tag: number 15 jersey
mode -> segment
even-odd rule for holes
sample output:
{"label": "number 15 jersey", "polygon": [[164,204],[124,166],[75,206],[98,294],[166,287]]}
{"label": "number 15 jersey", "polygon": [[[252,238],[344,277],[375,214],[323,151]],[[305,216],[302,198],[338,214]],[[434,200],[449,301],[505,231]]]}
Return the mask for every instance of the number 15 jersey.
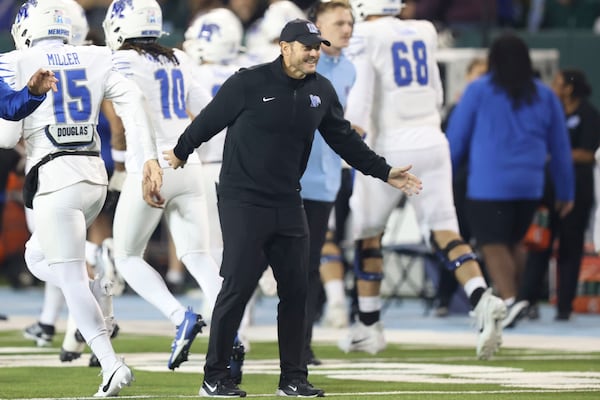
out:
{"label": "number 15 jersey", "polygon": [[[17,123],[2,123],[3,135],[14,144],[22,134],[26,142],[28,168],[33,166],[48,154],[66,150],[100,151],[100,140],[96,127],[102,99],[112,100],[127,129],[135,131],[145,159],[158,157],[152,145],[148,122],[142,106],[142,96],[137,87],[113,69],[108,48],[95,46],[78,46],[64,45],[61,40],[46,39],[25,50],[17,50],[0,56],[0,73],[5,81],[15,88],[22,88],[38,68],[45,68],[53,71],[58,80],[56,92],[50,91],[42,104],[29,116]],[[107,185],[106,169],[100,156],[60,156],[44,165],[39,169],[39,185],[38,194],[48,193],[82,181]]]}

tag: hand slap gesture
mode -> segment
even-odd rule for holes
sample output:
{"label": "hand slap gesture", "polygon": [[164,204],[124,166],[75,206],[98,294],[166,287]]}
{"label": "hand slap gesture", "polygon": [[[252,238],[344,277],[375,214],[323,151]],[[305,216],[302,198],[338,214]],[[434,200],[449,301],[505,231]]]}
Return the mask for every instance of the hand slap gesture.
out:
{"label": "hand slap gesture", "polygon": [[168,162],[169,165],[174,169],[181,168],[179,167],[183,168],[186,162],[182,160],[181,160],[175,156],[173,149],[169,150],[166,150],[162,152],[163,156],[163,159]]}
{"label": "hand slap gesture", "polygon": [[398,168],[392,168],[389,173],[387,183],[396,188],[400,189],[408,196],[415,194],[419,194],[422,189],[422,183],[420,179],[414,175],[408,172],[412,167],[412,165]]}

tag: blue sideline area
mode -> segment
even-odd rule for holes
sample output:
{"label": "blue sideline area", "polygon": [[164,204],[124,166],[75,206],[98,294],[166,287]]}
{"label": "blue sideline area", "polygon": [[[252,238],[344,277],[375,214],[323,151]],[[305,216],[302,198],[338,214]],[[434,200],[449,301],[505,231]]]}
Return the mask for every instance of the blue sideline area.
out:
{"label": "blue sideline area", "polygon": [[[423,299],[397,297],[392,300],[383,312],[382,319],[386,329],[413,331],[425,330],[454,333],[473,332],[473,327],[468,315],[453,315],[442,318],[434,316],[433,313],[425,313],[426,308]],[[505,331],[507,335],[513,334],[526,335],[550,335],[555,336],[600,338],[600,314],[574,314],[569,322],[554,322],[555,309],[551,304],[542,304],[540,308],[540,319],[535,321],[524,320],[514,329]],[[39,315],[43,299],[43,288],[31,288],[17,291],[6,287],[0,287],[0,313],[9,317],[31,317],[32,324]],[[135,294],[126,293],[120,297],[116,297],[114,303],[115,316],[118,320],[163,321],[167,320],[155,308]],[[253,321],[255,325],[268,326],[276,324],[277,297],[259,297],[255,309]],[[193,291],[179,297],[183,305],[192,305],[197,310],[202,310],[202,297]],[[66,319],[66,308],[60,318]]]}

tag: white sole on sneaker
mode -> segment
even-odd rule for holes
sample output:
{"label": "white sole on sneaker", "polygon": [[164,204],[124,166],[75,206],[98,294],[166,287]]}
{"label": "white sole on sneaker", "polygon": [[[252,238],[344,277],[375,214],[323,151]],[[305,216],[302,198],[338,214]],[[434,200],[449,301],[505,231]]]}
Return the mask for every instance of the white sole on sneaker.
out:
{"label": "white sole on sneaker", "polygon": [[129,367],[122,362],[112,373],[106,383],[103,381],[94,397],[110,397],[117,396],[121,389],[125,386],[130,386],[131,382],[135,381],[135,377]]}
{"label": "white sole on sneaker", "polygon": [[478,359],[485,360],[489,360],[499,348],[502,343],[502,320],[507,316],[507,310],[503,301],[499,298],[491,294],[491,289],[488,289],[484,294],[476,308],[477,325],[480,331],[476,350]]}
{"label": "white sole on sneaker", "polygon": [[372,325],[366,326],[359,321],[351,326],[346,337],[343,338],[338,341],[338,346],[344,353],[355,352],[365,352],[374,355],[385,349],[386,345],[385,339],[383,333],[383,326],[380,321],[379,321]]}

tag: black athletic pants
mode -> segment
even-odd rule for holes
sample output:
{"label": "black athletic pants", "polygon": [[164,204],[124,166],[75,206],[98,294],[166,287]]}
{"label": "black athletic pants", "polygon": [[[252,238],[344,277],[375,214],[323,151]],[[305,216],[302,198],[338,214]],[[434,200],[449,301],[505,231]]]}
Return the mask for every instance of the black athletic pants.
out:
{"label": "black athletic pants", "polygon": [[[553,232],[553,238],[558,238],[559,244],[557,259],[558,277],[557,310],[558,314],[569,315],[572,311],[572,303],[576,295],[581,262],[584,254],[585,231],[586,231],[594,201],[593,184],[593,175],[578,172],[576,168],[575,200],[573,210],[562,219],[553,210],[554,198],[551,192],[546,194],[544,203],[551,208],[551,225]],[[534,304],[539,300],[541,283],[548,268],[549,260],[553,251],[552,247],[544,252],[531,252],[528,256],[527,264],[524,273],[518,299],[525,299]]]}
{"label": "black athletic pants", "polygon": [[242,318],[245,306],[253,293],[267,263],[271,266],[278,285],[278,330],[281,378],[285,380],[306,378],[307,371],[303,358],[304,343],[306,326],[306,302],[308,279],[308,230],[305,212],[302,206],[284,207],[262,207],[228,199],[219,199],[218,207],[224,242],[223,260],[220,273],[224,279],[222,287],[218,295],[212,316],[204,379],[212,383],[229,377],[228,365],[232,350],[232,344]]}
{"label": "black athletic pants", "polygon": [[321,250],[324,244],[328,226],[329,217],[334,204],[333,202],[328,202],[309,200],[304,199],[304,206],[307,218],[310,235],[308,275],[307,314],[307,325],[305,341],[304,358],[304,362],[307,362],[312,354],[311,345],[313,324],[315,319],[321,285],[319,267],[320,269]]}

